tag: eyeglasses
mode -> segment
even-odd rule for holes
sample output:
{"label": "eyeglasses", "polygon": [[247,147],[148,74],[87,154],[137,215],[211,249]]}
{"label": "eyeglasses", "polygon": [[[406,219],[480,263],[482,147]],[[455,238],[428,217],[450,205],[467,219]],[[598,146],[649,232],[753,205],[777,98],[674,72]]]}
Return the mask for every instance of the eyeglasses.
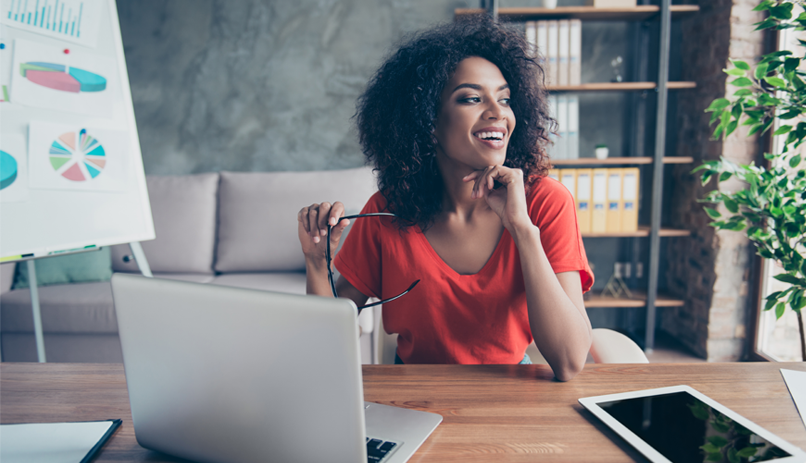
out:
{"label": "eyeglasses", "polygon": [[[331,242],[330,238],[331,230],[335,225],[328,224],[327,235],[326,254],[327,268],[329,281],[331,288],[334,297],[338,297],[333,275],[331,263],[332,263],[331,252]],[[421,281],[418,279],[411,284],[406,290],[396,296],[376,302],[358,307],[359,314],[363,309],[386,303],[397,299],[408,293],[410,291]],[[397,217],[393,214],[389,213],[369,213],[365,214],[360,214],[340,217],[336,225],[343,220],[350,219],[354,219],[366,217],[386,216],[393,217]]]}

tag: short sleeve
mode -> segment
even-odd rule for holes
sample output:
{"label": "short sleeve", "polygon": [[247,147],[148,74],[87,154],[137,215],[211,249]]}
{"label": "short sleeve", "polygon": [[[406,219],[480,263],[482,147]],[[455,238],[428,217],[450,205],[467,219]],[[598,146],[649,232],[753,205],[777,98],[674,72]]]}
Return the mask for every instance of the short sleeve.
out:
{"label": "short sleeve", "polygon": [[564,185],[552,179],[547,177],[540,180],[529,196],[529,213],[534,224],[539,228],[542,245],[554,272],[559,273],[579,270],[583,293],[587,291],[593,286],[594,277],[588,263],[578,223],[574,198]]}
{"label": "short sleeve", "polygon": [[[382,286],[381,278],[382,252],[382,239],[380,231],[380,221],[371,217],[353,219],[351,228],[340,250],[334,259],[334,265],[341,275],[363,294],[370,297],[380,297]],[[380,193],[376,192],[370,199],[361,211],[362,214],[382,211],[384,202]]]}

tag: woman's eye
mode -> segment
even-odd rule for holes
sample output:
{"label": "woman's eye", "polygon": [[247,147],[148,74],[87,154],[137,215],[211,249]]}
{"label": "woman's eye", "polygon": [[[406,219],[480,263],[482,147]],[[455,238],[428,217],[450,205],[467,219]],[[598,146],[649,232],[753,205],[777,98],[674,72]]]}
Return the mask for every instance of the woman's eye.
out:
{"label": "woman's eye", "polygon": [[468,97],[459,100],[460,103],[478,103],[482,100],[478,97]]}
{"label": "woman's eye", "polygon": [[510,98],[506,98],[499,100],[503,105],[509,106],[510,104]]}

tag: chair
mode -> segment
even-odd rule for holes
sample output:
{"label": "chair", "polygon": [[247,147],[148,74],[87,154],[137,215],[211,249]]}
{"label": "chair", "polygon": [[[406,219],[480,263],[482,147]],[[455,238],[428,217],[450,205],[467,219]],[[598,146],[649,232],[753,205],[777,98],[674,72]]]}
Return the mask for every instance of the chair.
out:
{"label": "chair", "polygon": [[613,330],[602,328],[592,329],[592,342],[590,353],[595,363],[649,363],[648,359],[640,347],[626,335]]}

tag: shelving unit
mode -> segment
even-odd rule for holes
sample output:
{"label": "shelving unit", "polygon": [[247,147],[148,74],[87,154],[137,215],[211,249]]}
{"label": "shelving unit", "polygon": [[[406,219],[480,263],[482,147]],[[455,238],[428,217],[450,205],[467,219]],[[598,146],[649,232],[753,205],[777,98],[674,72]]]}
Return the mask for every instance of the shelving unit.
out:
{"label": "shelving unit", "polygon": [[[573,18],[585,21],[659,22],[658,49],[649,50],[648,28],[641,26],[641,40],[636,40],[636,56],[640,57],[634,71],[636,82],[601,82],[570,86],[551,86],[546,89],[552,92],[641,92],[644,97],[649,91],[656,95],[656,118],[654,130],[654,156],[641,156],[646,147],[644,129],[637,129],[639,122],[647,119],[645,101],[635,96],[631,120],[634,128],[629,156],[599,160],[594,158],[566,159],[553,161],[553,166],[591,166],[644,165],[651,169],[651,198],[642,200],[642,206],[650,208],[650,223],[639,227],[636,232],[583,234],[585,239],[608,238],[633,238],[633,250],[638,250],[638,239],[649,239],[648,283],[645,291],[631,290],[633,298],[617,298],[592,294],[584,300],[586,308],[646,308],[644,350],[651,351],[653,347],[656,312],[657,307],[677,307],[685,304],[684,300],[658,293],[658,287],[661,237],[669,238],[690,236],[690,231],[661,228],[661,215],[663,204],[663,181],[664,165],[694,163],[691,157],[665,157],[668,91],[696,88],[696,82],[669,82],[669,68],[672,18],[683,19],[699,12],[699,5],[671,5],[671,0],[660,0],[660,5],[644,5],[627,8],[559,7],[554,9],[536,8],[498,8],[498,0],[481,0],[488,8],[455,10],[456,17],[487,12],[499,20],[516,21],[567,19]],[[648,56],[656,50],[659,59],[657,80],[648,81]]]}

